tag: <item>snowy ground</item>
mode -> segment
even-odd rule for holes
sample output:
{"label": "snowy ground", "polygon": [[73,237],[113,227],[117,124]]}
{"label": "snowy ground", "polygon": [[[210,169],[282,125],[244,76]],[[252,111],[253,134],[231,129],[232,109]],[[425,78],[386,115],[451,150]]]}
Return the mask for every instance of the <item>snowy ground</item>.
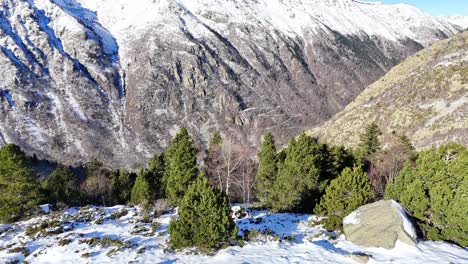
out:
{"label": "snowy ground", "polygon": [[[189,252],[175,253],[167,248],[167,227],[171,218],[175,216],[175,212],[166,214],[154,219],[152,223],[143,217],[135,208],[120,206],[108,208],[94,207],[68,210],[64,212],[59,212],[10,225],[0,225],[0,263],[20,262],[35,263],[355,263],[348,254],[359,252],[373,255],[369,263],[468,263],[468,250],[447,243],[437,242],[420,242],[416,248],[397,242],[397,247],[392,250],[377,248],[364,248],[356,246],[344,240],[343,236],[334,239],[335,234],[324,231],[321,227],[313,224],[315,217],[310,215],[272,214],[266,211],[254,210],[236,221],[241,235],[248,233],[249,239],[243,247],[235,246],[224,249],[212,256],[207,256]],[[42,227],[33,229],[41,223]]]}

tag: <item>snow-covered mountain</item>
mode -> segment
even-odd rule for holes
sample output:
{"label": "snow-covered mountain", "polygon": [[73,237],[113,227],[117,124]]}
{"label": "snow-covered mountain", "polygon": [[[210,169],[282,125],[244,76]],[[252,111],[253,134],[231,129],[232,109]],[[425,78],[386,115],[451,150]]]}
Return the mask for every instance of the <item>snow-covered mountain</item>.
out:
{"label": "snow-covered mountain", "polygon": [[459,26],[465,29],[468,29],[468,18],[467,16],[456,15],[452,16],[446,16],[441,18],[451,23]]}
{"label": "snow-covered mountain", "polygon": [[437,40],[446,38],[461,31],[463,27],[429,15],[412,6],[402,4],[390,5],[349,0],[38,0],[0,0],[0,144],[17,143],[28,152],[46,158],[67,163],[83,161],[96,157],[108,164],[124,164],[128,166],[139,163],[156,151],[160,150],[179,127],[187,126],[199,142],[204,142],[211,133],[219,130],[245,143],[257,144],[261,134],[270,130],[283,142],[298,131],[326,120],[343,108],[367,86],[408,56]]}

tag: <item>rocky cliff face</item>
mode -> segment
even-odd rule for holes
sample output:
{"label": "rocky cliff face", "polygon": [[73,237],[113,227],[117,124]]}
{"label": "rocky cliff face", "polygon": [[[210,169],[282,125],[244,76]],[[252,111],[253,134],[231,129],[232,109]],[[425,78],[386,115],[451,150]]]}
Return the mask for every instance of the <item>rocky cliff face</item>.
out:
{"label": "rocky cliff face", "polygon": [[[363,132],[365,128],[373,122],[379,125],[385,135],[390,135],[394,132],[408,136],[416,148],[421,149],[437,146],[452,141],[468,146],[468,54],[468,30],[447,40],[440,41],[412,56],[394,68],[379,80],[368,87],[351,103],[342,111],[324,124],[312,130],[312,134],[332,143],[355,147],[359,141],[359,134]],[[389,142],[391,137],[383,137],[384,145]]]}
{"label": "rocky cliff face", "polygon": [[148,156],[164,147],[175,131],[182,126],[187,127],[201,144],[217,129],[243,143],[255,145],[264,131],[273,131],[282,142],[301,130],[326,120],[341,109],[368,85],[383,75],[397,63],[436,40],[446,38],[460,31],[462,27],[428,15],[411,6],[374,4],[349,0],[268,0],[190,0],[0,0],[0,144],[17,143],[29,153],[35,153],[40,157],[68,163],[83,162],[95,157],[110,165],[121,164],[128,166],[143,162]]}

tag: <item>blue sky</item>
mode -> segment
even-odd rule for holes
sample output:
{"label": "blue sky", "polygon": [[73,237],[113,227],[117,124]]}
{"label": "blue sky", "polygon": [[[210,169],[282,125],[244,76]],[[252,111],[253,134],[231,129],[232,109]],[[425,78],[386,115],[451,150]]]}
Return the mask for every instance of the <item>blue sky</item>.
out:
{"label": "blue sky", "polygon": [[464,15],[468,16],[468,0],[381,0],[375,1],[377,0],[372,0],[370,1],[389,3],[404,3],[411,4],[420,8],[434,15]]}

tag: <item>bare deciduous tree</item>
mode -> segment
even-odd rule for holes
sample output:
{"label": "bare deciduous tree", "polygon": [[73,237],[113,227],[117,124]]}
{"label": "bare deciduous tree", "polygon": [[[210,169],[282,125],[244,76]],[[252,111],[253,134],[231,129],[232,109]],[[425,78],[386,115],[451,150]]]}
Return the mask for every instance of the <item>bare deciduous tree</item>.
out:
{"label": "bare deciduous tree", "polygon": [[223,191],[229,198],[231,202],[236,201],[249,202],[252,196],[252,189],[254,184],[255,168],[255,162],[250,158],[255,150],[248,147],[233,143],[232,139],[225,139],[219,144],[209,148],[205,161],[207,174],[212,185]]}

